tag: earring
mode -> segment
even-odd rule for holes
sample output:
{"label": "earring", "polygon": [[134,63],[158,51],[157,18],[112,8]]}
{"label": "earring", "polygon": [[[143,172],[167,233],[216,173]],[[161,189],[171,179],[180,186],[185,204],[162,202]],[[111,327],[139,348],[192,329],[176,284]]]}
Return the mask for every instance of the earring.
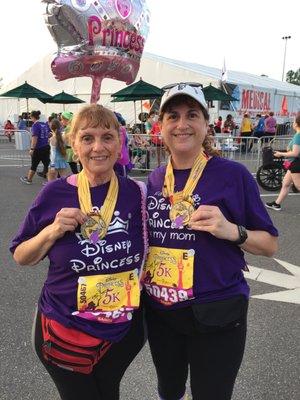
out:
{"label": "earring", "polygon": [[72,157],[73,161],[77,163],[79,161],[79,157],[78,157],[77,153],[74,152]]}

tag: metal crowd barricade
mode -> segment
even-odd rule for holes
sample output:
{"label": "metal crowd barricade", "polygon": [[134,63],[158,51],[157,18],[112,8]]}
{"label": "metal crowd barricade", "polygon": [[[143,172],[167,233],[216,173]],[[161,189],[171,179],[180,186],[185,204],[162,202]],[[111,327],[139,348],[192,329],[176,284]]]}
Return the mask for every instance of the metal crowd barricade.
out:
{"label": "metal crowd barricade", "polygon": [[251,173],[255,173],[262,163],[262,148],[266,146],[271,146],[275,150],[286,150],[288,144],[292,138],[292,136],[265,136],[261,138],[253,137],[230,136],[222,134],[213,137],[215,148],[220,151],[220,156],[231,159],[244,164]]}
{"label": "metal crowd barricade", "polygon": [[[231,159],[244,164],[248,168],[250,172],[254,173],[258,169],[261,150],[261,142],[259,138],[253,137],[242,138],[225,134],[222,134],[211,137],[213,146],[219,151],[222,157]],[[134,166],[134,171],[150,171],[156,168],[160,164],[166,164],[168,155],[165,148],[161,145],[159,140],[156,139],[161,137],[157,135],[154,143],[153,140],[153,136],[139,133],[137,134],[129,134],[129,150],[131,161]]]}
{"label": "metal crowd barricade", "polygon": [[30,148],[30,141],[31,135],[29,131],[23,130],[13,130],[12,140],[10,143],[5,129],[0,129],[0,161],[5,160],[17,162],[17,164],[23,167],[26,164],[30,163],[30,156],[28,151]]}
{"label": "metal crowd barricade", "polygon": [[[259,166],[262,143],[260,139],[255,137],[249,137],[243,138],[235,136],[231,136],[226,134],[220,134],[212,137],[211,138],[213,146],[219,151],[221,156],[244,164],[250,172],[255,173]],[[150,171],[156,168],[160,164],[166,164],[168,155],[165,148],[157,140],[153,144],[153,136],[139,133],[137,134],[129,134],[129,151],[132,164],[134,164],[134,171]]]}
{"label": "metal crowd barricade", "polygon": [[230,159],[244,164],[251,173],[255,173],[259,165],[259,161],[261,150],[261,142],[259,138],[253,136],[249,137],[232,136],[227,134],[220,134],[212,137],[213,145],[219,152],[222,157]]}
{"label": "metal crowd barricade", "polygon": [[167,155],[164,147],[161,143],[161,137],[155,134],[155,141],[153,135],[150,135],[138,133],[133,133],[128,135],[129,153],[131,162],[134,166],[134,171],[142,171],[140,172],[150,171],[156,168],[160,164],[165,164],[167,159]]}
{"label": "metal crowd barricade", "polygon": [[[255,173],[262,163],[261,155],[263,147],[271,145],[275,150],[285,150],[292,136],[261,137],[263,138],[233,136],[226,134],[219,134],[215,136],[211,136],[213,146],[219,151],[221,156],[244,164],[251,173]],[[137,133],[128,135],[129,152],[131,161],[134,165],[134,171],[146,172],[154,169],[160,164],[166,164],[168,155],[160,140],[161,136],[156,136],[156,140],[153,140],[153,136],[144,134]],[[30,163],[30,156],[28,151],[30,147],[30,132],[26,131],[15,130],[11,143],[9,142],[4,129],[0,129],[0,160],[8,160],[18,162],[21,166]]]}
{"label": "metal crowd barricade", "polygon": [[293,136],[274,136],[270,141],[270,146],[275,150],[279,150],[286,151],[287,149],[287,147],[290,141],[292,140]]}

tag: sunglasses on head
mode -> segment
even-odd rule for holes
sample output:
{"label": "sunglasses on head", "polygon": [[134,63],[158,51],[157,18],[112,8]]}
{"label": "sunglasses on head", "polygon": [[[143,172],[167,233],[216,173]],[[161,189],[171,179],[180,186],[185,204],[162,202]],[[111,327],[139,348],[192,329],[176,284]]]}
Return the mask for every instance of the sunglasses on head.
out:
{"label": "sunglasses on head", "polygon": [[165,85],[166,86],[162,87],[162,90],[166,90],[165,91],[173,88],[174,87],[178,86],[178,90],[183,90],[186,86],[197,87],[203,88],[203,85],[201,83],[195,82],[179,82],[181,83],[176,83]]}

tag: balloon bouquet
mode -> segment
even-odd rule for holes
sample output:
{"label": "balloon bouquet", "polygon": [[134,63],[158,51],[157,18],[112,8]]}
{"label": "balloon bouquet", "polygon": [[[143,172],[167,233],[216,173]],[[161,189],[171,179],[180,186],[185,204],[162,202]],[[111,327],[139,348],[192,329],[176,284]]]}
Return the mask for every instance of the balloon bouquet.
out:
{"label": "balloon bouquet", "polygon": [[83,76],[92,77],[92,83],[91,103],[97,103],[100,97],[101,82],[105,77],[122,81],[129,84],[134,81],[139,69],[140,61],[149,29],[149,11],[144,0],[42,0],[46,5],[45,21],[51,34],[58,46],[58,52],[56,58],[52,61],[51,68],[54,75],[58,81]]}

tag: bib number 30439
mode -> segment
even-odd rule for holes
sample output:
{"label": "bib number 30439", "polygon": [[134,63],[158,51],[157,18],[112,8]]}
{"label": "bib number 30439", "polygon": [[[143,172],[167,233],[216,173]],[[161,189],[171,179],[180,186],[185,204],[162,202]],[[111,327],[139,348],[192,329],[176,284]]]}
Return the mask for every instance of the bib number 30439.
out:
{"label": "bib number 30439", "polygon": [[157,301],[165,305],[169,305],[188,300],[193,298],[193,284],[194,262],[194,250],[174,249],[150,246],[149,255],[143,271],[143,282],[147,293]]}

